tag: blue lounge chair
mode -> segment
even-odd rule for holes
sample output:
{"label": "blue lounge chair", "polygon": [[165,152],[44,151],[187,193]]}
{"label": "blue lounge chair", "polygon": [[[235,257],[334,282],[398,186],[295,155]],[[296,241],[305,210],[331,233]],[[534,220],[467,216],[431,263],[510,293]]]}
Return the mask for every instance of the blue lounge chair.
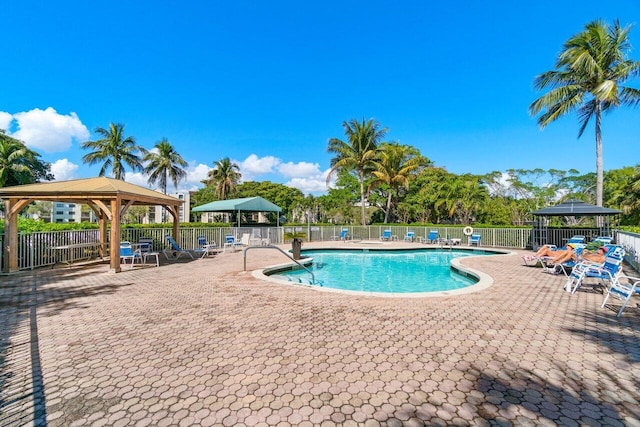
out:
{"label": "blue lounge chair", "polygon": [[340,240],[345,241],[349,239],[348,233],[348,229],[345,228],[344,230],[343,228],[339,236],[335,236],[335,234],[332,238],[332,240]]}
{"label": "blue lounge chair", "polygon": [[213,243],[209,243],[206,238],[205,236],[199,236],[198,239],[198,245],[200,249],[202,252],[201,258],[204,258],[209,256],[210,255],[215,255],[217,252],[218,248],[215,242]]}
{"label": "blue lounge chair", "polygon": [[615,277],[607,291],[607,292],[601,307],[605,307],[610,295],[622,301],[622,305],[619,310],[616,317],[620,317],[631,297],[635,294],[640,295],[640,278],[636,277],[628,276],[622,274]]}
{"label": "blue lounge chair", "polygon": [[226,248],[231,248],[231,250],[235,252],[236,247],[242,247],[243,245],[242,241],[237,241],[233,235],[226,235],[225,237],[225,241],[223,247],[223,251],[226,252]]}
{"label": "blue lounge chair", "polygon": [[413,231],[408,231],[404,238],[405,241],[413,242],[415,236],[415,232]]}
{"label": "blue lounge chair", "polygon": [[388,230],[384,230],[382,236],[381,234],[380,240],[386,241],[390,241],[392,238],[392,232],[389,228]]}
{"label": "blue lounge chair", "polygon": [[120,263],[124,261],[125,265],[129,259],[131,261],[130,268],[133,269],[134,262],[138,259],[142,265],[142,257],[141,253],[139,249],[134,251],[131,243],[127,241],[120,242]]}
{"label": "blue lounge chair", "polygon": [[615,278],[621,274],[621,265],[624,258],[625,252],[624,248],[617,246],[608,252],[604,264],[599,264],[587,261],[583,261],[575,265],[568,277],[564,287],[565,290],[574,294],[582,284],[584,279],[589,278],[599,279],[604,282],[612,283]]}
{"label": "blue lounge chair", "polygon": [[585,237],[584,235],[575,235],[568,239],[567,243],[584,243],[586,238]]}
{"label": "blue lounge chair", "polygon": [[163,253],[168,260],[176,260],[180,258],[184,254],[188,255],[191,259],[195,259],[193,255],[190,251],[182,249],[176,241],[169,235],[165,236],[170,246],[169,250],[164,248]]}
{"label": "blue lounge chair", "polygon": [[469,246],[475,245],[479,247],[480,245],[481,239],[481,235],[479,234],[475,234],[474,232],[469,238]]}
{"label": "blue lounge chair", "polygon": [[438,230],[431,230],[425,240],[426,243],[437,243],[438,237]]}

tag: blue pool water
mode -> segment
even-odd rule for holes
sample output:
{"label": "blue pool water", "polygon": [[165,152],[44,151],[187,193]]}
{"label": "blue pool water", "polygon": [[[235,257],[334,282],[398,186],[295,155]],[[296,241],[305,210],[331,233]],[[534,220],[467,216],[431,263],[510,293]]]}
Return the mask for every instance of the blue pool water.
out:
{"label": "blue pool water", "polygon": [[[473,255],[487,255],[486,251],[456,250],[371,251],[355,250],[310,250],[303,252],[304,256],[313,257],[313,265],[309,267],[315,275],[317,284],[324,287],[362,292],[401,293],[415,293],[445,291],[463,288],[472,285],[477,282],[450,269],[451,259]],[[304,269],[289,271],[282,271],[269,276],[293,282],[310,284],[312,276]]]}

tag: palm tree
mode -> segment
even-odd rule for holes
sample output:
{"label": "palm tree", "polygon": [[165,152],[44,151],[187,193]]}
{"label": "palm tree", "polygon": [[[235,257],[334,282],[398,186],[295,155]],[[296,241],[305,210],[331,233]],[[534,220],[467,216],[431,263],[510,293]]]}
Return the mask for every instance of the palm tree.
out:
{"label": "palm tree", "polygon": [[537,89],[551,88],[548,92],[533,102],[529,107],[530,113],[534,116],[544,110],[538,119],[538,124],[543,128],[560,117],[577,109],[580,125],[578,137],[582,135],[592,117],[595,121],[596,157],[596,204],[602,207],[603,197],[603,170],[601,124],[602,113],[621,105],[637,105],[640,101],[640,90],[620,85],[630,78],[638,75],[640,63],[627,59],[627,54],[631,47],[628,37],[630,27],[621,28],[617,19],[611,27],[602,21],[595,21],[587,24],[584,30],[568,40],[558,58],[555,70],[546,72],[536,77],[534,84]]}
{"label": "palm tree", "polygon": [[134,138],[130,136],[124,137],[124,125],[111,123],[108,129],[97,127],[94,132],[98,134],[103,138],[95,141],[88,141],[81,144],[82,149],[92,149],[93,151],[83,156],[82,161],[91,165],[104,161],[98,176],[104,176],[108,169],[112,168],[115,179],[124,180],[125,176],[124,165],[128,165],[133,171],[143,171],[143,166],[140,157],[135,153],[140,152],[144,154],[146,151],[141,147],[137,146]]}
{"label": "palm tree", "polygon": [[420,155],[418,150],[413,147],[396,143],[382,143],[380,147],[379,157],[373,161],[374,170],[372,172],[374,179],[369,186],[369,192],[373,187],[387,186],[387,198],[384,223],[388,223],[391,209],[392,200],[392,196],[397,193],[400,187],[408,189],[410,180],[414,179],[417,172],[431,162],[428,159]]}
{"label": "palm tree", "polygon": [[380,124],[372,118],[365,122],[364,117],[360,123],[355,119],[342,123],[347,137],[347,142],[332,137],[329,141],[328,152],[336,154],[331,160],[331,168],[327,177],[327,184],[328,184],[334,172],[343,169],[356,174],[360,184],[360,195],[361,203],[362,225],[366,225],[365,208],[365,180],[368,174],[373,169],[373,162],[377,156],[378,144],[382,141],[388,130],[387,128],[380,128]]}
{"label": "palm tree", "polygon": [[22,142],[16,139],[12,138],[0,131],[0,187],[28,184],[37,182],[41,180],[50,180],[54,179],[50,172],[50,164],[39,160],[40,155],[36,152],[31,150]]}
{"label": "palm tree", "polygon": [[165,195],[167,192],[167,182],[169,177],[177,189],[179,181],[185,178],[187,174],[183,167],[187,167],[187,162],[177,153],[171,144],[165,137],[154,146],[157,152],[149,151],[144,154],[143,161],[147,163],[144,171],[149,177],[149,183],[159,183]]}
{"label": "palm tree", "polygon": [[214,162],[214,168],[208,174],[209,179],[206,183],[215,185],[217,195],[220,200],[225,200],[234,190],[241,178],[241,175],[239,171],[239,167],[236,163],[232,163],[230,159],[227,157]]}

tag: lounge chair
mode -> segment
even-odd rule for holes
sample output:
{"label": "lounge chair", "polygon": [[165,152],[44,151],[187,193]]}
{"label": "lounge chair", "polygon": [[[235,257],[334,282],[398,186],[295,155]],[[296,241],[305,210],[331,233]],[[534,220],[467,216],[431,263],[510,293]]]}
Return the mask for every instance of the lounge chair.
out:
{"label": "lounge chair", "polygon": [[613,239],[612,237],[599,236],[592,240],[592,242],[598,242],[602,245],[610,245]]}
{"label": "lounge chair", "polygon": [[169,235],[165,235],[166,238],[170,245],[170,249],[165,249],[162,251],[165,256],[168,260],[176,260],[180,258],[184,254],[188,255],[191,259],[195,259],[193,255],[190,251],[182,249],[176,241]]}
{"label": "lounge chair", "polygon": [[565,276],[569,276],[569,272],[579,263],[582,262],[581,257],[586,245],[577,243],[572,243],[576,259],[567,261],[560,263],[548,263],[548,261],[543,264],[543,271],[555,274],[563,273]]}
{"label": "lounge chair", "polygon": [[342,229],[342,230],[339,236],[335,236],[335,234],[332,238],[332,240],[341,240],[345,241],[349,239],[348,233],[348,229]]}
{"label": "lounge chair", "polygon": [[426,239],[425,238],[425,243],[437,243],[438,239],[438,230],[431,230],[428,235]]}
{"label": "lounge chair", "polygon": [[620,317],[631,297],[635,294],[640,294],[640,278],[636,277],[621,275],[616,276],[612,281],[608,289],[601,307],[605,307],[610,295],[622,301],[622,305],[619,310],[616,317]]}
{"label": "lounge chair", "polygon": [[[240,247],[244,245],[241,241],[237,241],[233,235],[226,235],[225,237],[225,241],[223,247],[223,252],[226,252],[226,249],[229,248],[234,252],[235,252],[236,247]],[[249,233],[246,235],[250,237]]]}
{"label": "lounge chair", "polygon": [[570,292],[574,294],[581,285],[585,278],[594,278],[602,281],[611,283],[621,272],[621,266],[625,253],[624,248],[617,246],[608,252],[604,264],[599,264],[587,261],[583,261],[575,265],[568,277],[564,287],[565,291]]}
{"label": "lounge chair", "polygon": [[479,247],[480,245],[481,239],[481,235],[479,234],[475,234],[474,232],[469,238],[469,243],[468,241],[469,246],[475,245]]}
{"label": "lounge chair", "polygon": [[392,231],[389,229],[385,230],[384,230],[382,235],[380,236],[380,240],[385,241],[390,241],[392,238]]}
{"label": "lounge chair", "polygon": [[217,253],[218,249],[217,245],[214,241],[214,243],[209,243],[206,238],[205,236],[199,236],[198,239],[198,243],[199,247],[202,252],[201,258],[204,258],[209,256],[210,255],[214,255]]}
{"label": "lounge chair", "polygon": [[131,243],[127,241],[120,242],[120,262],[124,262],[126,265],[127,260],[131,260],[130,269],[133,269],[134,262],[138,259],[142,265],[142,257],[139,249],[134,251]]}
{"label": "lounge chair", "polygon": [[584,235],[575,235],[568,239],[567,244],[570,243],[584,243],[586,238],[585,237]]}
{"label": "lounge chair", "polygon": [[415,236],[415,232],[413,231],[408,231],[404,238],[404,242],[405,241],[413,242]]}

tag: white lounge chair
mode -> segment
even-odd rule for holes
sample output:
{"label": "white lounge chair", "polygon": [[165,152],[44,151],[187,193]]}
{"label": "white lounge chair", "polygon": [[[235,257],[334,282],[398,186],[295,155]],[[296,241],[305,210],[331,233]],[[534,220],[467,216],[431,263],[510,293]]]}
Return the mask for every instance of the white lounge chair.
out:
{"label": "white lounge chair", "polygon": [[611,282],[601,307],[605,307],[610,295],[622,301],[622,305],[619,310],[616,317],[620,317],[623,311],[627,305],[631,297],[635,294],[640,294],[640,278],[623,275],[619,275]]}

